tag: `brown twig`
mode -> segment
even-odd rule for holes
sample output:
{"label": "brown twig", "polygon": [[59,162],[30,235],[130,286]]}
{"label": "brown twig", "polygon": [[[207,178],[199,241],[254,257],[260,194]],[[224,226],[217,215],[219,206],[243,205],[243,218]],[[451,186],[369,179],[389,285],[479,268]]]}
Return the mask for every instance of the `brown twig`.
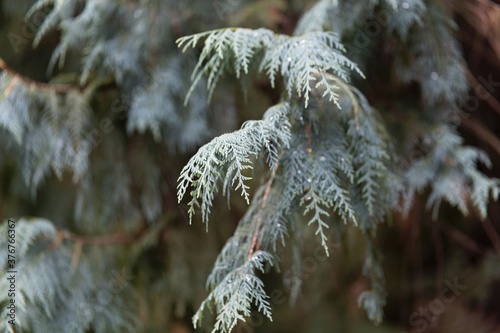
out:
{"label": "brown twig", "polygon": [[257,219],[256,225],[248,255],[249,260],[252,256],[254,252],[257,247],[257,240],[260,227],[260,226],[262,222],[262,213],[267,203],[268,196],[274,179],[275,177],[277,167],[278,168],[278,164],[274,169],[273,167],[272,173],[266,185],[266,186],[262,202],[259,211]]}
{"label": "brown twig", "polygon": [[4,92],[4,96],[6,97],[10,94],[18,80],[18,77],[16,76],[14,76],[7,87]]}
{"label": "brown twig", "polygon": [[500,114],[500,102],[481,84],[467,68],[465,68],[465,73],[468,81],[475,91],[480,87],[481,87],[484,92],[485,96],[484,99],[481,95],[481,97],[485,102],[489,104],[492,109],[499,114]]}
{"label": "brown twig", "polygon": [[76,85],[64,84],[54,84],[37,81],[30,78],[19,73],[7,65],[5,61],[0,57],[0,70],[7,72],[10,75],[14,77],[9,86],[4,92],[5,95],[8,95],[14,83],[18,80],[22,82],[30,87],[34,87],[40,90],[44,90],[51,91],[59,93],[66,93],[75,90],[81,90],[84,88]]}
{"label": "brown twig", "polygon": [[134,233],[118,233],[109,235],[97,236],[83,236],[64,230],[59,230],[53,243],[48,248],[49,250],[53,250],[61,244],[65,240],[73,241],[75,243],[71,260],[71,271],[74,272],[78,266],[82,251],[84,245],[97,245],[101,246],[106,245],[120,245],[132,243],[140,238],[147,230],[147,225],[144,221]]}
{"label": "brown twig", "polygon": [[444,269],[445,263],[444,248],[441,233],[441,223],[439,221],[431,222],[431,228],[434,246],[435,248],[436,266],[436,272],[437,270],[435,282],[436,286],[436,292],[440,291],[442,287],[442,283],[444,276]]}
{"label": "brown twig", "polygon": [[52,250],[56,248],[63,242],[64,238],[64,233],[62,232],[57,232],[55,240],[52,242],[48,248],[48,250]]}
{"label": "brown twig", "polygon": [[77,241],[74,246],[73,255],[72,254],[71,265],[71,272],[74,272],[76,269],[78,265],[82,250],[83,247],[83,243],[81,241]]}
{"label": "brown twig", "polygon": [[478,138],[482,140],[490,146],[496,153],[500,155],[500,139],[493,134],[488,128],[478,121],[472,118],[461,117],[461,125],[471,132],[473,132]]}
{"label": "brown twig", "polygon": [[91,236],[84,236],[73,233],[68,231],[62,230],[58,232],[58,235],[53,245],[56,244],[56,245],[60,244],[63,240],[67,240],[82,244],[83,245],[96,245],[100,246],[109,245],[122,245],[132,243],[139,239],[147,230],[147,224],[144,222],[135,232],[131,233],[125,233],[121,232],[114,234],[109,235]]}
{"label": "brown twig", "polygon": [[[453,0],[453,10],[464,19],[465,19],[472,28],[476,31],[475,36],[478,36],[472,38],[472,49],[476,51],[473,60],[475,64],[483,55],[489,55],[490,52],[485,52],[485,40],[489,43],[494,55],[500,56],[500,43],[498,40],[498,35],[500,32],[500,25],[498,25],[498,19],[500,16],[500,5],[490,0]],[[498,61],[492,62],[498,65]]]}
{"label": "brown twig", "polygon": [[309,122],[307,122],[305,127],[306,129],[307,147],[307,152],[310,156],[312,153],[312,139],[311,130],[311,126]]}
{"label": "brown twig", "polygon": [[[483,60],[483,59],[489,62],[491,66],[497,66],[495,67],[500,68],[500,61],[497,60],[499,59],[495,53],[491,52],[486,52],[481,54],[481,59],[478,60]],[[464,39],[464,42],[466,42],[466,45],[475,43],[474,42],[476,37],[470,32],[466,30],[462,30],[461,32]],[[473,66],[469,65],[468,67],[470,68]],[[472,64],[474,64],[474,61],[473,63],[471,59]]]}
{"label": "brown twig", "polygon": [[483,227],[495,250],[500,257],[500,237],[497,231],[490,220],[487,217],[481,224]]}
{"label": "brown twig", "polygon": [[482,255],[484,254],[484,250],[479,246],[477,242],[466,234],[461,231],[450,226],[444,223],[443,225],[442,223],[442,228],[446,231],[450,238],[472,252],[476,253],[477,254]]}

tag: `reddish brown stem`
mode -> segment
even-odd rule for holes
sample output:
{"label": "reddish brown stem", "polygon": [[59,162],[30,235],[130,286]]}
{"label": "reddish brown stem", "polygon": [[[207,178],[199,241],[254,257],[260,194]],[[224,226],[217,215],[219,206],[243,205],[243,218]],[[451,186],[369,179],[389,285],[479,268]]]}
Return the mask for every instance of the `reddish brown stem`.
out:
{"label": "reddish brown stem", "polygon": [[486,143],[500,156],[500,139],[493,134],[490,130],[481,123],[473,118],[469,118],[461,117],[461,125],[471,132]]}
{"label": "reddish brown stem", "polygon": [[98,236],[84,236],[80,235],[67,231],[59,231],[55,243],[57,246],[63,239],[68,240],[85,245],[97,245],[101,246],[106,245],[122,245],[132,243],[140,238],[144,234],[147,229],[146,223],[142,223],[140,227],[136,231],[132,233],[124,233],[120,232],[115,234]]}
{"label": "reddish brown stem", "polygon": [[497,231],[491,221],[487,218],[482,222],[482,225],[495,250],[500,257],[500,237]]}
{"label": "reddish brown stem", "polygon": [[256,225],[248,255],[248,259],[250,259],[258,246],[257,245],[258,235],[261,223],[262,223],[262,213],[267,203],[267,201],[272,184],[275,177],[276,170],[278,167],[277,165],[272,171],[272,173],[267,183],[261,205],[258,215]]}
{"label": "reddish brown stem", "polygon": [[11,76],[13,76],[13,79],[9,85],[9,87],[4,91],[4,95],[8,95],[17,81],[21,81],[28,86],[38,88],[36,89],[42,90],[53,91],[59,93],[66,93],[70,91],[77,90],[82,90],[82,87],[74,85],[66,84],[53,84],[42,82],[37,81],[23,75],[8,66],[4,60],[0,57],[0,70],[7,72]]}

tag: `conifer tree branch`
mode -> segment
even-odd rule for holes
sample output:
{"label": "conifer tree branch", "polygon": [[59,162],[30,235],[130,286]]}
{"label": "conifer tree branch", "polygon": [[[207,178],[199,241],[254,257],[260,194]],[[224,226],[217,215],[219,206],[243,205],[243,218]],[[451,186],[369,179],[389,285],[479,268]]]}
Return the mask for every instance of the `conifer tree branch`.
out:
{"label": "conifer tree branch", "polygon": [[[354,93],[359,94],[358,90],[353,92],[353,87],[346,83],[342,80],[334,75],[327,72],[319,72],[314,75],[326,79],[324,80],[329,80],[333,81],[335,86],[337,86],[345,92],[351,101],[353,110],[354,118],[356,125],[356,129],[359,130],[359,112],[360,108],[358,100]],[[316,87],[322,86],[322,81],[318,80]],[[328,95],[326,90],[323,95],[324,96]],[[325,86],[329,86],[326,83]]]}
{"label": "conifer tree branch", "polygon": [[[272,321],[272,302],[259,275],[290,264],[284,250],[292,250],[292,283],[286,273],[282,275],[293,299],[296,299],[303,275],[300,251],[310,249],[313,234],[329,256],[331,235],[344,236],[352,224],[365,238],[356,237],[356,249],[366,248],[363,274],[371,280],[371,288],[358,297],[369,318],[379,324],[386,297],[376,226],[401,207],[401,193],[409,207],[417,194],[429,187],[427,206],[437,213],[442,200],[456,206],[465,215],[476,210],[483,220],[488,216],[488,203],[500,197],[500,180],[492,179],[479,170],[477,164],[491,165],[487,155],[473,147],[465,147],[456,127],[449,126],[436,114],[447,109],[457,110],[468,93],[465,63],[456,37],[455,21],[441,0],[319,0],[298,23],[294,15],[285,29],[277,15],[301,12],[304,4],[286,6],[287,1],[232,2],[230,3],[189,2],[187,4],[173,1],[37,0],[25,19],[35,21],[34,45],[57,36],[57,46],[42,53],[50,57],[46,76],[39,77],[0,57],[0,143],[13,137],[6,161],[0,153],[8,178],[7,209],[43,212],[55,205],[69,206],[54,217],[61,220],[74,209],[74,220],[85,223],[85,233],[63,224],[56,228],[50,220],[19,220],[20,270],[27,279],[18,285],[27,307],[20,309],[20,329],[45,332],[138,332],[143,328],[132,322],[138,316],[148,332],[172,326],[170,315],[159,316],[147,307],[172,308],[184,318],[203,295],[201,279],[208,267],[203,266],[213,251],[220,252],[206,283],[209,294],[193,318],[193,326],[203,325],[207,307],[214,314],[213,333],[228,333],[240,327],[238,322],[255,319],[254,309]],[[195,212],[205,224],[213,210],[215,219],[228,218],[232,224],[237,214],[244,213],[234,233],[220,251],[219,236],[225,235],[226,227],[218,222],[216,238],[193,244],[194,237],[200,236],[177,225],[162,213],[177,219],[185,212],[175,210],[171,192],[178,172],[177,201],[188,200],[187,209],[190,224]],[[146,262],[130,290],[98,303],[109,282],[109,268],[126,263]],[[35,193],[44,179],[49,185],[42,192],[52,195],[56,176],[64,183],[55,200],[43,200],[34,206],[24,201],[21,189],[23,179]],[[281,34],[272,30],[228,27],[179,38],[176,43],[183,50],[197,48],[198,63],[173,47],[174,38],[208,27],[230,25],[277,27]],[[226,196],[238,191],[249,206],[231,215],[221,214],[216,194]],[[488,126],[475,126],[476,117],[463,120],[463,127],[500,151],[500,141]],[[245,100],[268,96],[242,108],[240,95],[214,89],[226,74],[241,82]],[[444,229],[451,239],[477,253],[486,251],[460,231]],[[422,142],[422,155],[400,164],[401,159],[413,145]],[[488,103],[500,114],[500,106],[491,89],[489,95],[476,90],[477,97]],[[488,220],[482,225],[499,253],[500,238]],[[370,74],[363,83],[351,82],[352,74],[364,78],[361,68]],[[11,155],[19,155],[19,172],[11,167]],[[66,172],[73,172],[75,185],[66,187]],[[120,220],[120,228],[102,229],[110,221]],[[365,95],[374,96],[381,112],[371,105]],[[181,171],[179,165],[189,152],[191,158]],[[233,131],[240,119],[259,119],[246,121],[239,130]],[[261,108],[278,100],[261,118]],[[168,247],[168,260],[155,260]],[[488,86],[470,80],[470,87]],[[117,130],[107,132],[109,119]],[[6,256],[0,256],[0,267],[5,267]],[[139,295],[140,315],[134,316]],[[389,49],[391,56],[377,62]],[[207,104],[215,90],[213,106]]]}

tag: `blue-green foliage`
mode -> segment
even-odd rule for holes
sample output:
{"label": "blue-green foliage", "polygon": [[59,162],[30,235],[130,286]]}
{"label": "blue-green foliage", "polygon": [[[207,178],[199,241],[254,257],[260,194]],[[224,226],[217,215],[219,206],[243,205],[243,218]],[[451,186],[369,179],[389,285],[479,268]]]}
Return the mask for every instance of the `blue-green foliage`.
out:
{"label": "blue-green foliage", "polygon": [[201,148],[182,170],[179,178],[178,193],[178,201],[182,200],[189,186],[195,186],[191,193],[192,199],[189,203],[189,214],[191,219],[197,208],[201,208],[203,221],[207,222],[214,197],[220,185],[228,197],[231,189],[239,190],[249,204],[249,188],[245,182],[251,178],[245,175],[245,171],[252,168],[252,156],[258,156],[265,152],[271,168],[275,167],[278,161],[278,152],[283,146],[287,147],[290,139],[290,125],[287,117],[289,112],[289,104],[275,106],[266,112],[262,121],[247,121],[240,130],[229,134],[225,134],[216,138]]}
{"label": "blue-green foliage", "polygon": [[[20,219],[15,222],[14,252],[15,289],[16,320],[13,325],[9,324],[8,309],[2,305],[0,324],[3,332],[31,331],[35,332],[66,332],[83,333],[91,329],[97,332],[119,331],[126,332],[135,332],[138,324],[130,303],[136,298],[129,284],[127,275],[112,274],[107,270],[105,262],[96,263],[92,256],[82,256],[74,267],[72,248],[65,243],[60,243],[55,227],[48,221],[43,219]],[[7,291],[11,282],[6,278],[12,275],[7,267],[7,255],[0,257],[1,274],[0,287],[1,293],[0,304],[10,302]],[[1,223],[0,228],[0,247],[7,249],[7,223]],[[60,311],[63,304],[66,311]]]}
{"label": "blue-green foliage", "polygon": [[[214,332],[229,332],[250,315],[253,307],[271,320],[271,304],[260,276],[279,265],[285,249],[300,258],[301,231],[310,230],[328,255],[333,233],[342,236],[348,228],[358,228],[365,237],[365,264],[362,270],[372,284],[357,300],[372,321],[381,322],[385,303],[384,276],[374,238],[377,226],[394,210],[410,208],[416,194],[429,188],[428,206],[436,215],[443,199],[465,214],[475,211],[485,219],[489,200],[498,198],[500,183],[478,171],[477,162],[490,165],[487,155],[473,147],[465,147],[453,124],[447,123],[442,110],[455,110],[467,94],[462,58],[454,33],[454,21],[438,1],[320,0],[304,13],[291,37],[268,29],[218,28],[206,23],[221,20],[212,3],[199,1],[166,1],[36,0],[26,18],[45,12],[33,42],[38,47],[56,31],[61,33],[46,70],[56,76],[48,83],[36,82],[7,69],[0,73],[0,168],[15,159],[20,170],[11,179],[18,188],[22,178],[30,191],[15,193],[16,200],[43,200],[44,181],[52,186],[57,179],[73,192],[68,197],[64,191],[48,206],[55,221],[19,219],[17,223],[19,305],[16,325],[28,332],[138,332],[135,288],[173,308],[178,316],[200,302],[195,277],[206,274],[192,258],[206,258],[211,249],[201,248],[175,227],[185,214],[173,208],[169,196],[188,203],[186,221],[192,222],[198,212],[205,224],[214,213],[216,196],[239,192],[249,207],[216,260],[207,281],[208,295],[192,320],[200,326],[207,307],[215,312]],[[403,94],[407,84],[418,84],[421,94],[411,107],[419,109],[426,127],[422,136],[428,147],[418,159],[402,165],[398,143],[383,122],[388,108],[362,94],[371,78],[361,72],[372,64],[373,45],[385,45],[383,39],[390,39],[395,58],[387,65]],[[236,108],[224,79],[240,80],[246,90],[256,80],[282,92],[279,102],[264,111],[256,101],[247,101],[261,119],[247,121],[238,129],[222,125]],[[100,233],[115,228],[128,230],[146,224],[146,233],[122,257],[117,252],[86,248],[62,235],[61,226],[87,233]],[[102,294],[113,289],[108,268],[130,259],[138,268],[145,253],[167,239],[168,258],[165,271],[154,271],[155,279],[140,269],[139,282],[128,280],[120,291],[103,300]],[[357,32],[372,18],[378,16],[381,32],[356,54],[356,64],[347,54],[355,48]],[[202,144],[182,169],[180,153],[192,152]],[[0,248],[5,248],[6,223],[0,225]],[[3,307],[0,330],[14,331],[7,323]],[[289,284],[292,300],[297,295],[300,281]],[[10,1],[0,1],[6,13],[14,13]],[[0,297],[5,297],[6,279],[1,273]],[[402,120],[408,109],[392,106]],[[5,257],[0,257],[0,267],[5,270]],[[197,63],[189,54],[199,51]]]}
{"label": "blue-green foliage", "polygon": [[309,81],[317,81],[316,87],[325,86],[325,93],[333,101],[338,104],[338,96],[334,91],[336,86],[327,80],[325,76],[325,72],[331,72],[341,79],[347,80],[349,76],[348,70],[354,70],[362,75],[357,66],[340,53],[345,50],[335,34],[328,32],[312,32],[299,37],[293,37],[274,34],[266,29],[251,30],[247,29],[222,29],[181,38],[176,41],[180,48],[195,47],[200,39],[205,38],[204,46],[197,65],[193,73],[193,89],[204,74],[208,77],[207,87],[211,95],[225,69],[232,69],[238,78],[242,71],[247,75],[249,66],[255,54],[262,54],[259,64],[259,70],[265,72],[272,86],[275,87],[276,77],[279,73],[283,78],[284,85],[289,97],[294,94],[304,98],[307,107],[312,88]]}
{"label": "blue-green foliage", "polygon": [[[327,230],[332,223],[353,223],[366,232],[384,218],[390,209],[398,207],[398,194],[408,192],[411,200],[415,191],[429,185],[433,188],[428,204],[437,206],[442,198],[459,207],[464,214],[468,213],[464,196],[470,193],[473,204],[484,218],[490,192],[495,200],[498,195],[498,182],[487,178],[476,169],[475,160],[485,161],[486,157],[475,149],[462,147],[450,132],[444,132],[442,139],[453,141],[445,149],[453,149],[456,163],[452,164],[453,173],[444,172],[439,163],[444,158],[431,153],[424,161],[419,161],[399,177],[401,170],[393,164],[396,158],[381,120],[361,92],[345,83],[349,78],[347,69],[359,71],[356,65],[335,50],[344,50],[338,35],[321,31],[330,25],[330,16],[338,5],[335,1],[321,1],[305,15],[298,28],[301,34],[296,37],[276,35],[267,30],[223,29],[181,38],[178,46],[196,46],[201,39],[205,40],[199,61],[193,73],[193,88],[204,74],[208,77],[208,89],[212,93],[217,82],[225,72],[247,73],[249,64],[260,55],[257,61],[274,88],[278,73],[286,92],[282,99],[294,109],[287,115],[292,123],[290,144],[283,147],[266,187],[259,190],[240,226],[221,254],[209,279],[209,287],[212,291],[200,310],[209,302],[214,303],[218,314],[216,327],[223,331],[230,330],[243,313],[249,315],[250,303],[246,303],[246,308],[236,307],[233,300],[248,297],[251,286],[243,284],[235,289],[225,282],[247,264],[245,251],[251,254],[256,243],[264,250],[274,249],[294,220],[289,217],[298,209],[315,229],[320,242],[328,253]],[[448,18],[438,6],[430,8],[432,17],[424,14],[426,7],[421,1],[400,3],[390,2],[393,9],[388,19],[388,32],[398,35],[414,59],[409,66],[396,63],[398,76],[405,82],[417,81],[422,86],[423,107],[454,106],[464,97],[467,88],[461,66],[463,61],[457,49]],[[178,191],[180,201],[189,186],[193,187],[189,213],[191,217],[197,208],[201,209],[203,221],[207,221],[212,201],[224,176],[226,185],[233,174],[224,172],[227,163],[236,163],[237,175],[232,180],[248,202],[249,194],[245,181],[250,178],[241,172],[251,167],[247,155],[255,145],[254,137],[241,130],[232,134],[219,137],[200,149],[181,174]],[[365,273],[372,281],[372,289],[361,294],[359,302],[373,321],[381,321],[385,296],[382,270],[371,244],[367,250]],[[451,45],[437,45],[438,55],[423,51],[434,47],[424,40],[432,39],[429,34],[438,34]],[[265,224],[266,232],[274,237],[261,237],[261,224]],[[240,159],[226,153],[233,150],[240,152]],[[268,200],[280,203],[267,208]],[[400,15],[393,10],[398,7],[406,13]],[[228,307],[233,306],[233,314],[227,316]],[[436,153],[443,143],[436,142]],[[419,172],[425,172],[428,177],[419,177]],[[463,176],[461,183],[453,174]],[[252,229],[257,242],[251,240]],[[425,169],[423,163],[433,163]],[[410,26],[417,30],[410,34]],[[268,316],[267,308],[261,311]],[[277,193],[280,199],[272,199]],[[304,104],[293,102],[303,100]]]}
{"label": "blue-green foliage", "polygon": [[428,208],[434,208],[434,217],[437,216],[439,206],[442,200],[446,200],[450,204],[457,207],[464,215],[468,215],[474,209],[482,219],[487,217],[486,205],[490,197],[497,201],[500,189],[500,180],[489,178],[476,169],[479,162],[488,167],[492,165],[486,153],[472,147],[466,147],[462,146],[463,139],[452,129],[447,126],[440,126],[431,131],[428,138],[432,145],[426,155],[416,160],[406,172],[405,177],[407,184],[406,207],[410,205],[416,192],[420,192],[426,187],[432,185],[432,191],[428,198],[427,203]]}

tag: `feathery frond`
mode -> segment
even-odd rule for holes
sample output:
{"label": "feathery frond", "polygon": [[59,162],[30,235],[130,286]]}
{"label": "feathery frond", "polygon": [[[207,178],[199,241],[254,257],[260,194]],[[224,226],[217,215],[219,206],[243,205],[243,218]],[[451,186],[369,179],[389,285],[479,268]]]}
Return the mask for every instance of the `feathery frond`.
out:
{"label": "feathery frond", "polygon": [[190,220],[197,208],[201,208],[202,221],[207,223],[214,197],[221,182],[225,195],[229,195],[231,189],[240,190],[243,197],[249,203],[250,195],[248,191],[249,187],[246,183],[251,177],[244,173],[253,167],[252,156],[255,157],[264,152],[268,154],[268,161],[271,168],[277,164],[277,152],[280,147],[287,147],[290,139],[290,133],[288,117],[291,108],[287,103],[271,107],[265,114],[263,120],[246,122],[239,131],[217,137],[203,147],[195,154],[181,172],[178,185],[178,200],[181,201],[190,185],[194,187],[191,193],[192,200],[188,203]]}
{"label": "feathery frond", "polygon": [[[222,74],[228,69],[234,69],[238,78],[242,70],[247,75],[249,64],[258,50],[264,55],[258,60],[260,71],[265,72],[273,88],[276,83],[276,78],[279,73],[283,79],[289,97],[295,94],[304,98],[307,107],[311,90],[311,81],[316,81],[318,75],[325,73],[334,74],[345,81],[349,81],[349,70],[354,71],[363,76],[357,66],[342,54],[345,50],[335,33],[327,32],[312,32],[296,37],[275,34],[266,29],[252,30],[248,29],[237,28],[217,30],[180,38],[176,41],[180,47],[184,46],[184,50],[188,47],[195,47],[200,39],[206,39],[198,63],[193,72],[193,84],[187,98],[204,74],[208,77],[207,86],[211,96]],[[317,84],[331,86],[326,80],[322,80]],[[336,95],[332,93],[330,98],[335,99]],[[331,87],[328,91],[333,91],[336,87]]]}

